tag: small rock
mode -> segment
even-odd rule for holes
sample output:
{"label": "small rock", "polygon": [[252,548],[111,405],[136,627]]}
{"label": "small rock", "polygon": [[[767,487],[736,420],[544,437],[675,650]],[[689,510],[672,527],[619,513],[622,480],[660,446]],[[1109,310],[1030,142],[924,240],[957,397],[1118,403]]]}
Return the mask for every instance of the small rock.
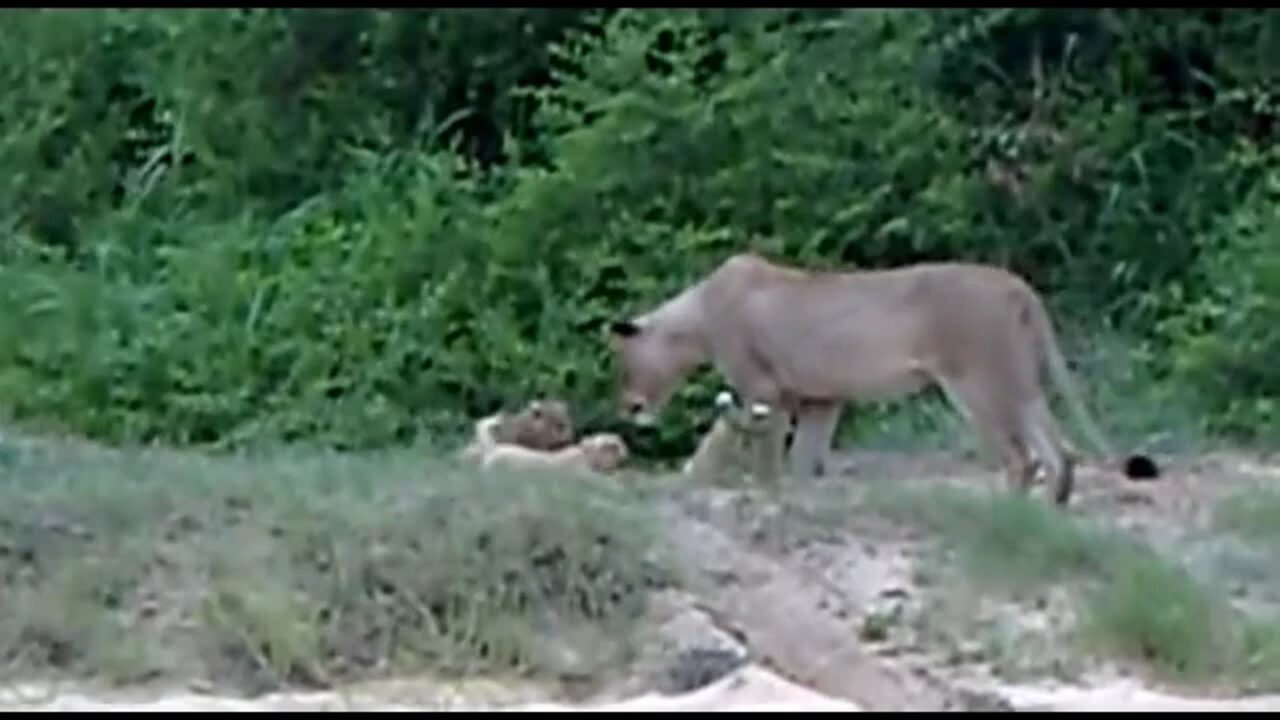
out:
{"label": "small rock", "polygon": [[155,616],[159,611],[160,607],[158,602],[154,599],[148,598],[139,605],[137,610],[139,618],[150,618]]}
{"label": "small rock", "polygon": [[947,661],[949,665],[957,665],[969,663],[981,662],[985,656],[985,651],[981,644],[973,641],[963,642],[953,648],[948,652]]}
{"label": "small rock", "polygon": [[677,654],[656,683],[658,692],[665,694],[677,694],[689,692],[711,684],[730,674],[743,666],[746,662],[745,654],[726,649],[697,647],[688,649]]}
{"label": "small rock", "polygon": [[907,650],[901,646],[890,644],[885,644],[883,645],[879,645],[872,649],[872,652],[878,656],[885,657],[896,657],[902,655]]}
{"label": "small rock", "polygon": [[708,570],[705,574],[712,579],[719,585],[724,585],[737,584],[741,581],[737,573],[731,570]]}
{"label": "small rock", "polygon": [[859,634],[861,640],[868,643],[878,643],[883,642],[888,639],[889,631],[889,620],[884,615],[878,614],[872,614],[865,618]]}
{"label": "small rock", "polygon": [[716,681],[746,663],[749,654],[746,647],[732,632],[720,627],[704,612],[697,608],[692,599],[682,593],[673,591],[656,594],[649,610],[654,630],[641,649],[639,662],[641,674],[648,677],[660,692],[686,692]]}
{"label": "small rock", "polygon": [[994,692],[977,690],[966,688],[957,688],[953,697],[956,709],[968,712],[1013,712],[1014,708],[1008,700]]}

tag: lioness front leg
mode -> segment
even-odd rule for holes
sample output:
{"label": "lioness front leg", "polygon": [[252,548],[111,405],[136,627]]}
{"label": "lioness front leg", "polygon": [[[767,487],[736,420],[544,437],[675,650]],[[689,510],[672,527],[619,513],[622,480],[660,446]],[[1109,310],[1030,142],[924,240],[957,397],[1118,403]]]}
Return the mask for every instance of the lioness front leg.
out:
{"label": "lioness front leg", "polygon": [[747,406],[763,405],[768,408],[768,418],[766,422],[766,430],[761,437],[751,438],[748,443],[748,453],[753,474],[766,486],[776,487],[783,477],[787,434],[790,428],[791,415],[780,403],[751,400]]}
{"label": "lioness front leg", "polygon": [[758,441],[765,446],[765,451],[754,453],[766,484],[773,485],[779,483],[784,472],[784,461],[786,438],[790,423],[790,414],[776,404],[770,406],[769,433]]}
{"label": "lioness front leg", "polygon": [[826,474],[828,457],[833,435],[838,423],[841,407],[839,403],[823,401],[805,401],[799,405],[796,414],[796,429],[790,452],[790,469],[793,476],[799,478]]}
{"label": "lioness front leg", "polygon": [[764,457],[757,457],[762,466],[758,469],[767,479],[766,484],[775,485],[784,473],[787,436],[795,407],[794,398],[785,398],[778,382],[763,368],[751,360],[751,353],[743,352],[736,361],[727,363],[722,372],[742,401],[744,407],[749,408],[758,403],[767,406],[769,410],[768,432],[761,442],[767,449],[767,463]]}

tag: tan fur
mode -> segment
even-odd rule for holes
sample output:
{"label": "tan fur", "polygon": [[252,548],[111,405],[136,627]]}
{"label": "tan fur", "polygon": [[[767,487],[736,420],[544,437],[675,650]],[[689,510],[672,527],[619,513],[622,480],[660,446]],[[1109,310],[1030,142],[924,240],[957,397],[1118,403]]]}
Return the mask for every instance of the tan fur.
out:
{"label": "tan fur", "polygon": [[771,425],[771,409],[762,405],[750,409],[737,407],[729,393],[722,393],[717,399],[719,414],[710,430],[705,434],[694,454],[687,460],[682,469],[683,474],[702,483],[728,482],[739,483],[746,475],[765,483],[774,483],[781,469],[771,465],[772,456],[767,446],[767,438]]}
{"label": "tan fur", "polygon": [[574,445],[551,451],[534,449],[512,444],[496,444],[487,450],[481,465],[486,469],[575,471],[585,473],[609,473],[619,468],[628,456],[628,449],[621,437],[611,433],[600,433],[587,436]]}
{"label": "tan fur", "polygon": [[506,418],[503,414],[495,414],[475,421],[472,441],[460,452],[461,458],[468,461],[482,461],[485,456],[498,442],[496,435],[499,428]]}
{"label": "tan fur", "polygon": [[566,403],[559,400],[544,400],[533,400],[506,425],[496,436],[499,442],[512,443],[535,449],[554,450],[566,447],[574,443],[575,433],[571,414]]}
{"label": "tan fur", "polygon": [[751,253],[733,256],[694,285],[635,320],[614,323],[611,344],[619,356],[622,372],[621,412],[636,422],[650,423],[683,379],[704,362],[712,362],[746,403],[761,402],[778,409],[770,444],[780,462],[787,429],[786,415],[795,414],[798,422],[791,456],[793,473],[805,476],[816,469],[829,442],[843,402],[890,400],[937,384],[1002,461],[1012,485],[1026,490],[1039,468],[1056,480],[1056,501],[1068,502],[1076,454],[1051,416],[1041,383],[1045,366],[1096,445],[1108,456],[1111,449],[1090,421],[1072,384],[1041,299],[1022,278],[994,266],[960,263],[931,263],[886,270],[851,272],[812,272],[776,264]]}
{"label": "tan fur", "polygon": [[528,403],[518,414],[499,413],[483,418],[475,423],[472,441],[460,452],[464,460],[479,461],[497,444],[512,444],[536,450],[555,450],[567,447],[573,443],[575,433],[571,415],[565,402],[557,400],[535,400]]}

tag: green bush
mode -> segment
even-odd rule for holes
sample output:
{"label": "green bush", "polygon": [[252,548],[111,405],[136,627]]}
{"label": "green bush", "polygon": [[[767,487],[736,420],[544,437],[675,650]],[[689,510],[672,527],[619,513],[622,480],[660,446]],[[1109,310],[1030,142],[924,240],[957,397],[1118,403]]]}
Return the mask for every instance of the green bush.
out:
{"label": "green bush", "polygon": [[90,434],[119,441],[160,439],[202,443],[224,440],[309,438],[347,446],[407,437],[441,419],[460,387],[471,381],[470,368],[449,362],[448,343],[459,307],[449,307],[447,289],[457,278],[480,209],[467,185],[454,180],[454,158],[417,158],[403,165],[384,162],[353,178],[339,202],[321,201],[270,224],[247,215],[233,221],[186,225],[183,241],[165,239],[164,226],[144,218],[119,217],[100,230],[103,249],[119,247],[130,234],[152,233],[151,258],[108,252],[92,271],[26,257],[1,270],[0,395],[18,416],[59,417]]}
{"label": "green bush", "polygon": [[[0,32],[0,59],[9,92],[0,106],[0,162],[11,170],[0,184],[0,404],[19,418],[113,439],[238,444],[257,439],[308,439],[353,448],[466,429],[462,419],[542,393],[570,399],[584,428],[616,427],[613,369],[603,334],[607,320],[650,307],[736,251],[751,249],[813,267],[879,267],[923,260],[968,259],[1004,264],[1028,276],[1066,317],[1143,338],[1152,355],[1179,358],[1180,376],[1215,398],[1222,430],[1260,432],[1275,394],[1251,374],[1270,337],[1266,242],[1234,237],[1268,227],[1263,199],[1241,204],[1263,165],[1231,154],[1242,142],[1265,148],[1277,114],[1267,86],[1277,15],[1263,11],[1005,10],[954,11],[436,11],[20,12]],[[642,457],[687,453],[717,380],[708,373],[682,391],[658,434],[628,436]],[[1235,282],[1231,263],[1243,263],[1255,280]]]}
{"label": "green bush", "polygon": [[1280,440],[1280,371],[1270,359],[1280,353],[1280,214],[1275,203],[1280,196],[1280,174],[1272,172],[1243,202],[1200,239],[1201,259],[1195,270],[1204,292],[1185,298],[1184,310],[1162,326],[1170,341],[1176,378],[1203,400],[1210,412],[1206,416],[1211,429],[1270,443]]}

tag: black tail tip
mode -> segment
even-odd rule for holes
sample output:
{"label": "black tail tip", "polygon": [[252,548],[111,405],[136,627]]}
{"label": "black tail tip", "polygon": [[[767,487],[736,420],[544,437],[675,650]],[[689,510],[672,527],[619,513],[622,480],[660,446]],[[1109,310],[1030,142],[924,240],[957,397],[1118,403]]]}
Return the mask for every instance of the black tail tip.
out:
{"label": "black tail tip", "polygon": [[1160,475],[1160,469],[1153,459],[1145,455],[1137,454],[1139,455],[1133,455],[1126,459],[1124,467],[1124,472],[1127,478],[1135,480],[1149,480],[1158,478]]}

